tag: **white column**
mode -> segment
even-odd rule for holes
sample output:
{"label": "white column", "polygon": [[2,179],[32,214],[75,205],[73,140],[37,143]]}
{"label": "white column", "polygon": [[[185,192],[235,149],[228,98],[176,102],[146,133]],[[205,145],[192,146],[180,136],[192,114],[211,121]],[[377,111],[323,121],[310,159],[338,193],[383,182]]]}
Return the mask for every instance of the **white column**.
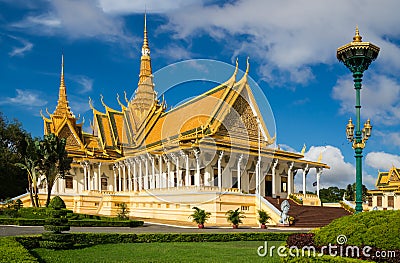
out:
{"label": "white column", "polygon": [[167,188],[170,188],[171,186],[171,172],[170,161],[171,160],[167,159],[167,169],[166,182]]}
{"label": "white column", "polygon": [[241,162],[243,158],[243,154],[241,154],[238,160],[237,167],[237,181],[239,192],[241,192]]}
{"label": "white column", "polygon": [[321,168],[316,168],[317,172],[316,176],[317,182],[317,195],[319,199],[320,182],[320,177],[322,173],[323,169]]}
{"label": "white column", "polygon": [[307,175],[309,171],[309,168],[308,163],[305,168],[303,170],[303,194],[305,198],[306,195],[306,175]]}
{"label": "white column", "polygon": [[162,155],[161,155],[157,158],[159,158],[159,172],[157,180],[157,187],[158,189],[162,188],[162,182],[161,184],[162,180]]}
{"label": "white column", "polygon": [[258,159],[256,163],[256,169],[255,173],[256,177],[256,188],[255,193],[258,197],[260,194],[260,159]]}
{"label": "white column", "polygon": [[137,174],[136,165],[137,161],[135,158],[133,161],[133,190],[136,191],[138,190],[138,181]]}
{"label": "white column", "polygon": [[180,172],[179,155],[175,155],[176,169],[177,185],[177,187],[182,187],[183,183],[182,181],[182,177]]}
{"label": "white column", "polygon": [[91,182],[92,184],[91,178],[91,174],[90,163],[88,163],[87,173],[87,177],[88,181],[87,186],[88,188],[87,189],[88,191],[92,190],[92,187]]}
{"label": "white column", "polygon": [[276,159],[273,161],[272,168],[272,197],[275,198],[276,196],[276,168],[278,163],[278,159]]}
{"label": "white column", "polygon": [[126,191],[127,185],[126,170],[126,166],[124,161],[123,163],[121,163],[122,170],[123,176],[123,178],[122,191]]}
{"label": "white column", "polygon": [[288,185],[287,194],[287,198],[289,198],[289,195],[292,194],[292,190],[293,178],[293,171],[292,171],[294,164],[294,162],[292,162],[289,164],[288,175]]}
{"label": "white column", "polygon": [[101,167],[102,163],[100,161],[98,164],[98,189],[101,193],[102,188],[101,181]]}
{"label": "white column", "polygon": [[143,185],[142,178],[143,180],[142,169],[141,161],[142,160],[138,159],[139,160],[138,164],[139,166],[138,183],[139,187],[139,191],[142,191],[143,187]]}
{"label": "white column", "polygon": [[143,186],[145,190],[149,189],[149,165],[148,161],[146,157],[142,157],[142,159],[144,163],[144,186]]}
{"label": "white column", "polygon": [[194,149],[194,152],[196,160],[196,165],[195,182],[195,186],[200,186],[200,159],[199,161],[200,155],[200,151],[196,149]]}
{"label": "white column", "polygon": [[83,190],[86,190],[87,188],[87,165],[85,161],[82,166],[83,166],[84,173],[83,176],[84,174],[83,186]]}
{"label": "white column", "polygon": [[118,190],[121,191],[122,191],[122,185],[121,170],[121,165],[122,164],[118,163],[118,183],[119,187]]}
{"label": "white column", "polygon": [[128,190],[131,191],[132,191],[132,180],[131,167],[133,163],[132,160],[127,160],[128,172]]}
{"label": "white column", "polygon": [[114,182],[113,191],[116,192],[117,190],[117,176],[116,174],[117,164],[114,164],[113,166]]}
{"label": "white column", "polygon": [[218,182],[218,187],[221,191],[222,187],[222,176],[221,163],[223,155],[223,153],[225,152],[221,151],[218,158],[218,180],[217,178]]}
{"label": "white column", "polygon": [[154,157],[149,154],[148,155],[148,156],[151,162],[152,168],[152,170],[150,178],[150,189],[155,189],[155,162]]}
{"label": "white column", "polygon": [[183,153],[182,155],[184,156],[185,160],[185,171],[186,169],[185,176],[185,186],[190,186],[191,184],[191,179],[189,163],[189,157],[188,155]]}
{"label": "white column", "polygon": [[167,156],[165,155],[162,156],[162,157],[165,164],[167,164],[166,167],[166,172],[163,172],[162,175],[162,188],[167,188],[169,187],[168,183],[169,185],[168,177],[169,179],[168,174],[168,165],[169,161]]}

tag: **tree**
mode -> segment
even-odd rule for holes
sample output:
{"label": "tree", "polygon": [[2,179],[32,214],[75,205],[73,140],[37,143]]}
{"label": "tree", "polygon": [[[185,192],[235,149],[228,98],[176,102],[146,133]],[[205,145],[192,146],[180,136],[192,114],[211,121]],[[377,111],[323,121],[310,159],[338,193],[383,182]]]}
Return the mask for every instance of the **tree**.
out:
{"label": "tree", "polygon": [[30,134],[23,129],[21,124],[16,120],[9,122],[0,111],[0,185],[0,200],[20,195],[26,192],[27,178],[27,172],[16,167],[13,163],[23,163],[27,145],[26,138],[31,138]]}
{"label": "tree", "polygon": [[[350,184],[348,184],[346,188],[346,200],[350,201],[354,201],[355,199],[354,194],[355,196],[355,192],[353,186]],[[355,188],[355,183],[354,186]]]}
{"label": "tree", "polygon": [[342,199],[345,192],[345,190],[344,189],[340,189],[337,187],[330,187],[326,189],[325,188],[320,190],[320,196],[321,202],[325,203],[338,202]]}
{"label": "tree", "polygon": [[72,161],[72,158],[69,157],[65,148],[66,146],[66,139],[64,138],[61,139],[54,134],[49,134],[44,136],[43,140],[35,141],[35,145],[36,151],[39,156],[39,170],[41,174],[45,177],[47,185],[47,194],[46,207],[48,207],[50,200],[51,196],[51,192],[55,182],[59,177],[64,178],[66,172],[70,170]]}
{"label": "tree", "polygon": [[[38,195],[38,180],[40,175],[39,172],[39,161],[40,163],[39,155],[35,146],[35,142],[30,138],[26,138],[27,144],[26,150],[24,158],[24,162],[14,164],[27,172],[28,186],[28,190],[30,194],[31,203],[33,207],[40,207]],[[37,137],[34,141],[38,141]]]}

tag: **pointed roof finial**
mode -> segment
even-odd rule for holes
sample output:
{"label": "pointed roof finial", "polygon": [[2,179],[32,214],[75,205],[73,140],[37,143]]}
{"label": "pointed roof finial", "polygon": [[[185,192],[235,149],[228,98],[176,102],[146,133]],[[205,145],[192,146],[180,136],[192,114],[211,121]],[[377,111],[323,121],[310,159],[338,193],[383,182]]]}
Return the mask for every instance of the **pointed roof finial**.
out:
{"label": "pointed roof finial", "polygon": [[147,51],[149,51],[148,41],[147,30],[147,12],[145,9],[144,20],[144,37],[142,51],[142,55],[148,54]]}
{"label": "pointed roof finial", "polygon": [[353,40],[353,42],[362,42],[362,38],[359,33],[358,25],[356,25],[355,37],[354,35]]}
{"label": "pointed roof finial", "polygon": [[247,58],[247,63],[246,70],[245,74],[248,75],[249,70],[250,66],[249,59],[249,55]]}
{"label": "pointed roof finial", "polygon": [[60,86],[63,87],[65,86],[64,77],[64,54],[62,53],[61,69],[61,79]]}

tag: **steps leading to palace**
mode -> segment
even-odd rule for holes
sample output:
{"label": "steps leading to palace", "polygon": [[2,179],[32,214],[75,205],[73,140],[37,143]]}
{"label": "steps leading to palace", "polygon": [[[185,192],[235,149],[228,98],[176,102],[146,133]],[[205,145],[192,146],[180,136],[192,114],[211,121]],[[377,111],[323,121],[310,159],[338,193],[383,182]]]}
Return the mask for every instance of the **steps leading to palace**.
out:
{"label": "steps leading to palace", "polygon": [[[342,208],[334,207],[310,206],[306,206],[300,205],[296,203],[292,200],[288,199],[290,206],[289,215],[295,218],[293,226],[298,227],[320,227],[324,226],[328,224],[335,219],[352,214]],[[282,202],[287,199],[278,198],[266,197],[264,198],[278,209],[281,210],[280,206]]]}

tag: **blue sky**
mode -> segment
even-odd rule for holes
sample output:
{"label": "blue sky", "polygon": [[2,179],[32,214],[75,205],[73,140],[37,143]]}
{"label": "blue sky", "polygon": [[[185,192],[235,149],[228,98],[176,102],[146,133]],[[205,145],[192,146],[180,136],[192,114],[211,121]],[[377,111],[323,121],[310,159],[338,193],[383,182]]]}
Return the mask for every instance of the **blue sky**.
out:
{"label": "blue sky", "polygon": [[[345,126],[349,117],[354,117],[354,106],[355,96],[349,71],[336,60],[336,48],[352,40],[357,24],[364,41],[369,41],[381,47],[381,52],[364,77],[362,95],[362,119],[371,118],[373,131],[364,153],[364,181],[368,188],[373,188],[378,169],[387,170],[393,165],[400,167],[399,99],[400,95],[400,31],[398,13],[400,2],[395,0],[323,1],[314,0],[284,1],[249,0],[245,1],[175,0],[154,1],[100,0],[60,0],[48,1],[0,0],[0,110],[10,119],[17,118],[33,136],[42,136],[43,124],[39,110],[53,112],[57,102],[61,54],[65,54],[65,69],[68,97],[73,112],[85,117],[87,128],[92,114],[87,100],[92,97],[96,108],[102,110],[100,94],[104,95],[104,102],[111,107],[119,109],[115,96],[126,91],[129,98],[137,86],[141,45],[143,36],[143,13],[146,5],[148,16],[148,26],[153,72],[170,64],[188,59],[211,59],[234,65],[237,57],[240,69],[245,70],[246,57],[250,57],[250,75],[257,83],[268,99],[276,120],[277,142],[282,148],[299,152],[305,143],[307,147],[305,158],[315,160],[323,152],[323,160],[333,168],[323,173],[322,186],[343,186],[354,181],[354,152],[345,137]],[[179,102],[178,93],[170,92],[166,98],[168,105],[174,105]],[[188,97],[200,94],[202,90],[201,86],[186,91]],[[313,183],[315,175],[310,172],[308,183]]]}

